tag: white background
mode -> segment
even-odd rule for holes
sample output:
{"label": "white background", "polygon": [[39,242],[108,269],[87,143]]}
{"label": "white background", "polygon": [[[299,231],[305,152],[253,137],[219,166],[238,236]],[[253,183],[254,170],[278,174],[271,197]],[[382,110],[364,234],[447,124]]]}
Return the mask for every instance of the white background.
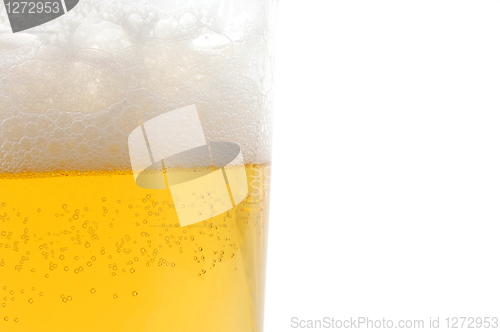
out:
{"label": "white background", "polygon": [[271,225],[270,229],[265,332],[298,331],[291,328],[291,318],[321,319],[325,316],[346,319],[352,316],[367,316],[373,319],[425,319],[441,316],[441,327],[446,316],[500,316],[500,1],[481,0],[280,0],[276,81]]}

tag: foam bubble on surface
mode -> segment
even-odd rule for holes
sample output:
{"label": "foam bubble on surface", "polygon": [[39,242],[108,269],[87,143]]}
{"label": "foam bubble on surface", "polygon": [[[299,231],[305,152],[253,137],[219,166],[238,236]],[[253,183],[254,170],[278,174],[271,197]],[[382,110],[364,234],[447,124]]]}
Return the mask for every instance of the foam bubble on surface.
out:
{"label": "foam bubble on surface", "polygon": [[[7,49],[12,48],[17,48],[25,46],[27,46],[33,43],[37,37],[33,35],[26,33],[19,33],[16,35],[8,33],[3,33],[0,37],[0,47],[3,48]],[[1,29],[0,27],[0,33],[2,33]]]}
{"label": "foam bubble on surface", "polygon": [[154,28],[155,38],[160,39],[170,39],[175,35],[178,23],[176,19],[172,17],[168,17],[166,18],[160,19],[156,24]]}
{"label": "foam bubble on surface", "polygon": [[126,31],[124,27],[118,25],[107,21],[102,21],[98,19],[89,18],[82,23],[76,30],[73,35],[73,42],[75,47],[83,49],[97,49],[106,52],[113,53],[132,46],[133,44],[132,36]]}
{"label": "foam bubble on surface", "polygon": [[[67,14],[44,25],[22,33],[12,34],[2,5],[0,9],[0,172],[77,170],[130,169],[127,138],[132,131],[145,122],[157,116],[192,104],[196,105],[207,142],[225,141],[239,144],[246,163],[262,163],[270,160],[272,81],[270,74],[272,65],[273,41],[264,20],[266,8],[265,1],[230,1],[218,4],[207,0],[201,5],[185,4],[177,7],[156,0],[163,9],[146,2],[115,0],[106,1],[91,0],[81,3]],[[257,20],[247,13],[262,11]]]}

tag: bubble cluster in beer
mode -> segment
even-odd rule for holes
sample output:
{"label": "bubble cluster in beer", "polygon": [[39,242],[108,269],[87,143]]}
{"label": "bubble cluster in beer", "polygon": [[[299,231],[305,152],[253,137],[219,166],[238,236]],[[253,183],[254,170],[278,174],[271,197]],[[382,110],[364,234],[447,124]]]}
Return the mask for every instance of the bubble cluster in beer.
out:
{"label": "bubble cluster in beer", "polygon": [[[223,264],[228,264],[227,271],[236,271],[241,261],[234,261],[235,255],[241,251],[238,228],[244,229],[259,220],[254,217],[261,215],[261,210],[253,210],[256,201],[250,198],[237,209],[232,209],[223,215],[186,228],[180,228],[178,222],[173,223],[175,211],[170,199],[165,200],[161,193],[156,191],[133,200],[104,197],[88,197],[86,206],[75,206],[71,200],[54,204],[55,208],[33,204],[31,210],[20,212],[16,203],[0,203],[0,251],[4,253],[0,257],[0,274],[16,276],[20,280],[15,282],[10,277],[6,280],[0,280],[0,306],[19,315],[12,322],[22,321],[23,306],[34,306],[35,310],[39,306],[54,305],[54,300],[68,306],[79,302],[90,303],[94,298],[98,300],[137,301],[142,296],[155,298],[154,290],[148,287],[152,277],[163,273],[161,269],[184,269],[194,278],[204,278]],[[86,181],[85,176],[71,174],[69,178],[82,184]],[[258,234],[266,224],[258,224]],[[32,287],[29,280],[36,280],[36,287]],[[235,229],[236,214],[239,214],[238,225]],[[8,285],[17,284],[17,289]],[[36,220],[46,220],[42,224]],[[30,181],[41,181],[35,178]]]}
{"label": "bubble cluster in beer", "polygon": [[270,66],[273,42],[264,22],[241,19],[249,8],[242,8],[237,20],[229,21],[218,13],[226,8],[213,5],[188,6],[177,10],[160,9],[147,3],[119,0],[97,1],[81,1],[75,8],[60,18],[24,33],[12,34],[7,28],[9,24],[4,7],[0,7],[0,172],[125,169],[130,169],[127,141],[130,132],[144,122],[158,115],[187,105],[196,104],[208,141],[229,141],[241,145],[246,162],[260,163],[269,161],[271,90]]}

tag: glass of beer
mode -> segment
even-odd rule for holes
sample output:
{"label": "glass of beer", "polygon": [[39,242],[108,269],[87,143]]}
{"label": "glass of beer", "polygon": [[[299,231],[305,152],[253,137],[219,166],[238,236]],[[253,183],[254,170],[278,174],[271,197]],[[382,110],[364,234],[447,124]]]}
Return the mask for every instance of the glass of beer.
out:
{"label": "glass of beer", "polygon": [[39,0],[24,2],[5,0],[0,10],[0,332],[104,331],[109,332],[205,331],[224,332],[262,331],[269,196],[274,39],[273,30],[277,0],[149,0]]}

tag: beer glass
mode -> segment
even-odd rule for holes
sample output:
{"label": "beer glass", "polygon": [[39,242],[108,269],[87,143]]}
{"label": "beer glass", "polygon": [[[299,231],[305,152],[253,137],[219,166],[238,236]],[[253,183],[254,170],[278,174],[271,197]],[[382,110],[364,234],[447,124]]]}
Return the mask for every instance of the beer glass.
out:
{"label": "beer glass", "polygon": [[272,28],[276,13],[277,0],[161,0],[151,1],[113,0],[37,0],[24,2],[5,0],[0,9],[0,332],[104,331],[109,332],[204,331],[225,332],[262,331],[271,151],[271,125],[274,40]]}

